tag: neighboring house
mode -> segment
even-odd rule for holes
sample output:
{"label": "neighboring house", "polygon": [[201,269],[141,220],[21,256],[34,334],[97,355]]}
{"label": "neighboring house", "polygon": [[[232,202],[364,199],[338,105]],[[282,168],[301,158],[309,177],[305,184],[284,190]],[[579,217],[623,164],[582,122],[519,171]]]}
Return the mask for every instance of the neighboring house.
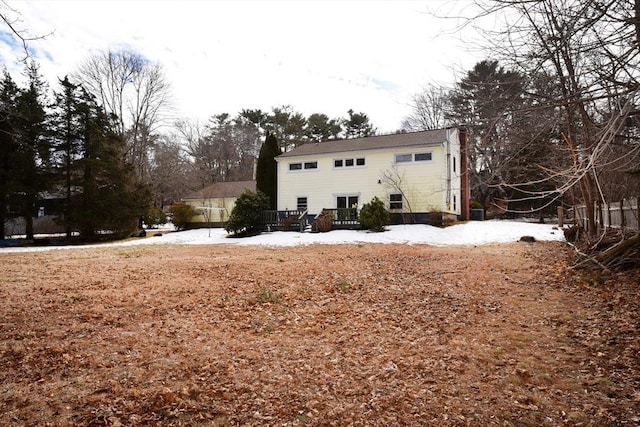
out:
{"label": "neighboring house", "polygon": [[[44,234],[65,233],[65,227],[56,223],[56,219],[60,217],[65,202],[64,197],[58,194],[43,192],[38,195],[33,213],[33,224],[34,234]],[[20,200],[10,196],[7,208],[5,226],[5,232],[6,236],[11,237],[15,235],[24,235],[26,231],[25,219],[21,215]],[[1,241],[4,236],[0,236]]]}
{"label": "neighboring house", "polygon": [[412,222],[428,223],[430,215],[438,214],[440,218],[465,218],[468,211],[468,189],[466,170],[466,161],[461,154],[461,140],[463,153],[466,146],[466,133],[456,128],[404,133],[304,144],[278,156],[277,210],[307,209],[312,217],[327,209],[339,209],[359,207],[377,197],[385,202],[387,208],[392,212],[392,223]]}
{"label": "neighboring house", "polygon": [[181,200],[202,212],[199,215],[193,218],[190,227],[194,228],[201,227],[222,227],[228,219],[237,198],[247,189],[256,192],[256,181],[236,181],[234,182],[217,182],[187,196]]}

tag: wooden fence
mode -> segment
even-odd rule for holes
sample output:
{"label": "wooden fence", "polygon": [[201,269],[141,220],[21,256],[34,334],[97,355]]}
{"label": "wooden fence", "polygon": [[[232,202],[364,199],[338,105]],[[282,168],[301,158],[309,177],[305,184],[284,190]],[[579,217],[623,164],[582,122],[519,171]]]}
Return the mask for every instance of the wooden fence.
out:
{"label": "wooden fence", "polygon": [[[639,220],[640,215],[639,204],[639,198],[628,200],[624,199],[619,202],[596,205],[594,209],[595,226],[600,229],[613,228],[618,228],[624,230],[633,230],[640,231]],[[586,230],[590,229],[591,225],[588,220],[587,209],[585,205],[573,207],[574,218],[575,222]]]}

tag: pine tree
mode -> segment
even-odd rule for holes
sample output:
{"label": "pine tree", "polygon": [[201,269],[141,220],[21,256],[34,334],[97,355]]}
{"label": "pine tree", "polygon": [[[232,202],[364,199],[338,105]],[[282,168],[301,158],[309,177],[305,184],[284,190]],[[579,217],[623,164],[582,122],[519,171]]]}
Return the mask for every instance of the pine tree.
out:
{"label": "pine tree", "polygon": [[344,134],[346,139],[367,137],[375,135],[376,130],[370,122],[366,113],[355,113],[351,108],[348,112],[348,118],[342,120],[342,124],[344,129]]}
{"label": "pine tree", "polygon": [[277,209],[277,164],[275,159],[281,152],[275,135],[268,133],[265,142],[261,147],[258,159],[256,173],[256,188],[263,193],[269,198],[269,209]]}
{"label": "pine tree", "polygon": [[72,185],[81,190],[73,196],[67,210],[68,214],[65,219],[71,227],[79,230],[82,237],[91,240],[96,238],[101,231],[110,231],[113,238],[123,237],[135,230],[137,218],[142,214],[150,199],[149,193],[136,177],[132,166],[125,162],[123,151],[124,141],[117,132],[112,119],[85,93],[79,106],[81,137],[80,156],[72,163]]}
{"label": "pine tree", "polygon": [[28,79],[28,86],[19,92],[16,105],[17,109],[16,132],[18,143],[18,155],[16,160],[17,182],[17,194],[21,194],[21,216],[25,218],[26,238],[32,240],[34,236],[33,223],[33,217],[35,213],[35,203],[40,193],[47,189],[50,185],[48,173],[51,157],[49,142],[46,134],[47,116],[45,109],[45,92],[46,86],[39,74],[38,68],[34,61],[27,65],[26,72]]}
{"label": "pine tree", "polygon": [[[80,113],[81,105],[81,95],[80,86],[70,82],[66,75],[65,78],[58,80],[63,90],[55,95],[55,100],[52,124],[54,157],[59,161],[56,166],[59,185],[64,190],[64,208],[63,213],[66,219],[69,215],[69,210],[76,185],[75,180],[77,173],[75,166],[82,150],[81,141],[83,132]],[[67,237],[72,237],[72,224],[68,221],[64,220]]]}
{"label": "pine tree", "polygon": [[5,223],[9,201],[9,197],[14,191],[17,183],[15,181],[16,171],[15,169],[18,152],[18,143],[16,135],[16,118],[15,114],[17,97],[19,90],[7,71],[5,69],[3,79],[0,83],[0,239],[4,239],[5,235]]}

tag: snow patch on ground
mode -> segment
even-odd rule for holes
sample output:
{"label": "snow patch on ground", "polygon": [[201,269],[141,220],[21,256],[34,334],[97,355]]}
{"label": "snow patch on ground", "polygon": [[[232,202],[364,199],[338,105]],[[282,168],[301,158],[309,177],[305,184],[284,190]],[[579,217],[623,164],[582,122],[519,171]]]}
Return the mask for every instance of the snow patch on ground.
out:
{"label": "snow patch on ground", "polygon": [[396,225],[387,227],[387,231],[380,233],[350,230],[335,230],[325,233],[273,232],[269,232],[246,238],[229,238],[222,228],[202,229],[166,233],[161,236],[153,236],[155,230],[148,230],[148,237],[97,245],[71,246],[14,247],[0,248],[0,252],[28,252],[58,249],[76,249],[90,247],[146,245],[150,244],[237,245],[288,246],[323,244],[391,243],[412,244],[427,244],[437,246],[466,245],[479,245],[495,243],[505,243],[518,241],[522,236],[533,236],[536,240],[547,241],[564,241],[564,233],[554,225],[513,221],[476,221],[459,224],[444,228],[440,228],[427,225]]}

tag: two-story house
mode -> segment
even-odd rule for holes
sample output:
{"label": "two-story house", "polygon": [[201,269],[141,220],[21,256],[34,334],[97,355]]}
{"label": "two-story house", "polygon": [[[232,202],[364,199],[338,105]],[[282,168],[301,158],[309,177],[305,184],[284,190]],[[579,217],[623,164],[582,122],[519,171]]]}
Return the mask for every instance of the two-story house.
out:
{"label": "two-story house", "polygon": [[468,190],[463,183],[467,175],[460,172],[467,166],[461,155],[461,138],[464,145],[464,133],[455,127],[443,129],[304,144],[277,157],[277,210],[307,209],[311,216],[318,214],[324,209],[334,209],[359,207],[377,197],[384,201],[391,212],[394,223],[407,222],[427,223],[430,215],[436,213],[445,217],[459,218],[468,204]]}

